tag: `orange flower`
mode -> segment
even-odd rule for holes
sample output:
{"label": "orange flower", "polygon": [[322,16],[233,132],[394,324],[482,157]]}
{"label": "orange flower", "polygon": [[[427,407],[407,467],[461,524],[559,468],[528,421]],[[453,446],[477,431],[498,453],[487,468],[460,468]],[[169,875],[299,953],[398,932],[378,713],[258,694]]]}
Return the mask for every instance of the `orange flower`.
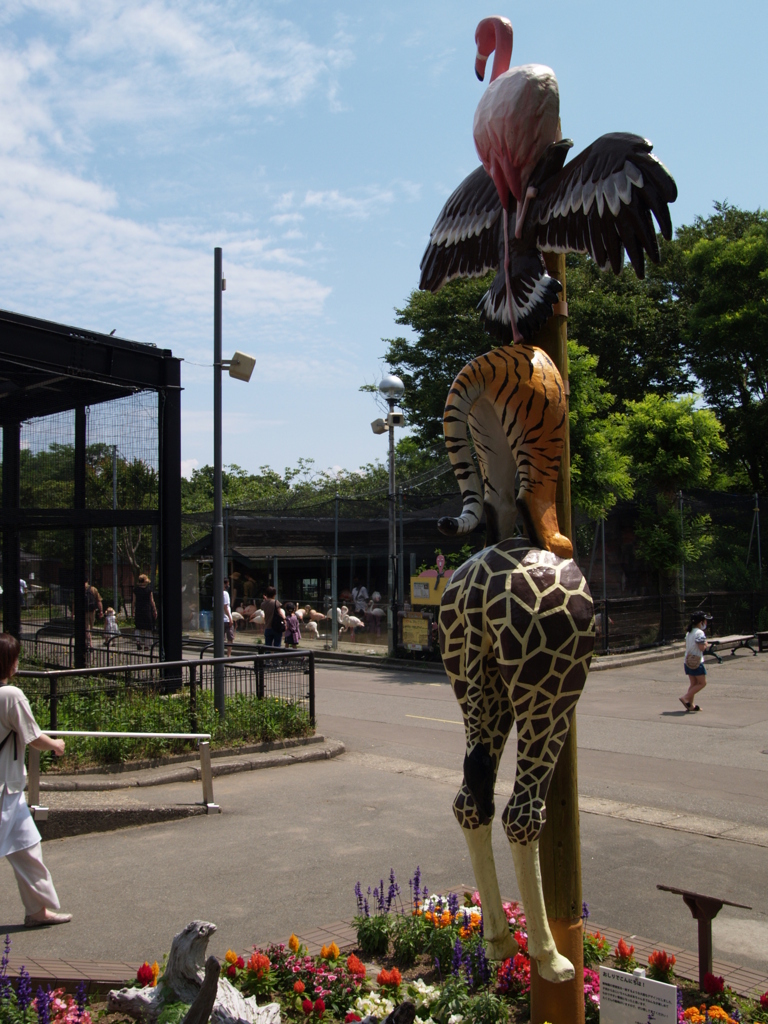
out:
{"label": "orange flower", "polygon": [[365,978],[366,972],[366,968],[360,959],[354,954],[350,954],[347,959],[347,968],[350,974],[358,978]]}
{"label": "orange flower", "polygon": [[341,952],[338,946],[334,941],[328,946],[323,945],[321,949],[320,955],[322,959],[331,960],[337,960]]}
{"label": "orange flower", "polygon": [[402,977],[400,971],[394,966],[391,970],[383,969],[378,975],[376,980],[379,985],[384,988],[398,988],[402,982]]}
{"label": "orange flower", "polygon": [[288,942],[288,946],[292,953],[296,954],[300,947],[300,943],[298,937],[292,933]]}
{"label": "orange flower", "polygon": [[256,974],[258,980],[261,980],[271,967],[271,963],[269,959],[265,954],[258,952],[254,952],[248,962],[248,969]]}
{"label": "orange flower", "polygon": [[293,986],[293,991],[298,994],[302,994],[305,990],[305,985],[301,980],[297,980]]}
{"label": "orange flower", "polygon": [[228,964],[235,964],[239,956],[233,950],[229,949],[225,955],[225,962]]}
{"label": "orange flower", "polygon": [[627,945],[621,937],[614,952],[614,956],[623,959],[628,959],[633,956],[635,949],[634,945],[627,946]]}

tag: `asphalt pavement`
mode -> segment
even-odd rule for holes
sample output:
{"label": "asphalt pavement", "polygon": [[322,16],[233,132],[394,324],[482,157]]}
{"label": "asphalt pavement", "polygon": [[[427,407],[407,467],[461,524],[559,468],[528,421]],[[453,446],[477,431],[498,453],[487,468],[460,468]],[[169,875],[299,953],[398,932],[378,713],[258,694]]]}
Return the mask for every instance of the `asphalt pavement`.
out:
{"label": "asphalt pavement", "polygon": [[[393,866],[402,887],[418,863],[431,891],[473,882],[468,856],[450,807],[461,771],[464,735],[450,687],[442,677],[401,670],[320,668],[317,673],[318,730],[345,743],[348,753],[334,759],[260,770],[216,779],[215,796],[224,813],[46,842],[43,850],[65,907],[76,914],[71,925],[40,931],[15,930],[22,913],[8,863],[0,864],[0,932],[12,929],[15,954],[127,960],[162,958],[174,933],[195,917],[214,921],[220,929],[210,951],[237,949],[354,916],[354,882],[372,885]],[[725,908],[714,922],[715,955],[757,969],[768,969],[768,836],[766,816],[768,725],[767,659],[742,653],[710,667],[709,685],[700,697],[702,712],[686,716],[677,700],[684,687],[681,664],[669,661],[592,673],[579,706],[578,725],[584,893],[595,921],[674,946],[695,948],[696,926],[679,898],[655,890],[657,882],[688,888],[752,905],[752,912]],[[146,791],[155,803],[199,801],[199,783],[178,783]],[[495,850],[502,891],[514,897],[516,890],[511,860],[501,829],[496,829]],[[498,806],[511,790],[515,762],[511,743],[500,771]],[[716,823],[741,829],[741,840],[710,837]],[[645,808],[646,817],[631,821],[632,808]]]}

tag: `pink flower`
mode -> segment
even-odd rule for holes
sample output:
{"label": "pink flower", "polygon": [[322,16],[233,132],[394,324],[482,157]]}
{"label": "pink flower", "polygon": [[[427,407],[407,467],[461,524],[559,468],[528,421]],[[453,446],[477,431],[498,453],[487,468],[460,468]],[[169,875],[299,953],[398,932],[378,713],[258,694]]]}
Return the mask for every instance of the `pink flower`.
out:
{"label": "pink flower", "polygon": [[471,897],[471,902],[474,906],[481,907],[481,898],[479,893],[476,889],[473,893]]}

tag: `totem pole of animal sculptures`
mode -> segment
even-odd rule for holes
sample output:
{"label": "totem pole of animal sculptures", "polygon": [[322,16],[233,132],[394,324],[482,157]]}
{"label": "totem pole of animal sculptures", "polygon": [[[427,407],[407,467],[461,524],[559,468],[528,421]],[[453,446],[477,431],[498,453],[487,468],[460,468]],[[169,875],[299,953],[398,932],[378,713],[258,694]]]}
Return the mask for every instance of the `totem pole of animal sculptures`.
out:
{"label": "totem pole of animal sculptures", "polygon": [[[495,783],[501,757],[513,724],[517,722],[517,764],[514,791],[501,819],[510,842],[528,927],[529,950],[541,977],[553,982],[573,978],[572,963],[558,953],[547,920],[539,868],[538,841],[545,819],[545,800],[554,767],[587,675],[594,642],[593,605],[585,579],[572,559],[570,542],[556,529],[555,488],[563,444],[566,401],[559,373],[544,351],[527,345],[494,350],[470,362],[455,379],[445,408],[444,427],[449,453],[462,486],[465,519],[478,518],[484,504],[491,543],[455,572],[443,595],[439,619],[442,659],[462,712],[466,736],[464,782],[454,802],[454,812],[465,835],[483,907],[485,937],[491,959],[506,959],[518,950],[502,908],[491,843]],[[519,508],[534,542],[511,535]],[[466,437],[470,427],[482,476],[482,484],[473,463]],[[456,533],[463,523],[451,519],[439,522],[445,532]],[[514,495],[516,469],[521,481],[519,496]]]}
{"label": "totem pole of animal sculptures", "polygon": [[[465,503],[460,517],[440,519],[439,529],[452,536],[469,534],[485,512],[488,545],[461,566],[443,593],[439,617],[441,654],[463,712],[467,742],[463,785],[453,805],[468,845],[483,906],[484,932],[490,957],[505,958],[516,950],[502,906],[490,836],[498,766],[513,723],[517,722],[517,765],[514,791],[503,816],[528,924],[528,948],[542,978],[557,982],[573,978],[573,966],[557,951],[547,922],[538,852],[549,782],[587,675],[594,642],[593,606],[587,585],[558,526],[555,497],[567,420],[567,404],[558,370],[543,350],[527,344],[553,313],[562,285],[549,274],[542,253],[588,253],[602,268],[620,272],[626,251],[638,277],[644,274],[646,257],[659,261],[653,216],[666,239],[673,237],[669,205],[678,197],[676,184],[645,138],[625,133],[603,135],[565,165],[571,142],[560,135],[558,82],[553,71],[539,64],[510,69],[513,33],[506,17],[487,17],[477,26],[475,72],[482,81],[488,56],[496,51],[492,76],[475,114],[474,140],[482,164],[459,185],[436,219],[423,260],[420,287],[434,292],[455,278],[476,278],[496,268],[496,278],[478,305],[489,332],[514,347],[494,350],[472,360],[456,378],[445,407],[442,429]],[[518,512],[528,532],[529,543],[512,536]],[[466,435],[470,429],[480,473],[476,470]]]}
{"label": "totem pole of animal sculptures", "polygon": [[[517,721],[517,768],[514,792],[503,816],[528,921],[529,949],[543,979],[561,982],[573,977],[573,966],[557,952],[546,918],[538,858],[538,841],[544,821],[546,792],[587,673],[594,641],[592,601],[567,539],[558,528],[555,494],[567,423],[567,404],[558,370],[543,351],[528,343],[556,310],[562,283],[548,273],[542,253],[588,253],[602,269],[621,271],[625,250],[638,277],[644,277],[645,258],[660,260],[653,217],[667,240],[673,234],[668,205],[677,198],[676,184],[645,138],[624,132],[603,135],[567,164],[571,141],[561,137],[557,80],[551,68],[535,64],[510,68],[514,30],[507,18],[483,19],[476,29],[476,75],[482,81],[489,56],[495,51],[491,81],[476,110],[473,135],[482,164],[450,195],[433,228],[421,265],[420,288],[436,291],[452,279],[498,272],[478,306],[489,333],[513,347],[495,350],[471,361],[454,380],[444,414],[446,444],[464,498],[462,515],[438,523],[443,533],[455,536],[471,532],[485,511],[489,545],[455,572],[440,604],[440,637],[444,663],[463,713],[467,743],[463,785],[453,806],[466,838],[483,903],[485,935],[492,958],[506,958],[516,950],[501,905],[491,845],[494,785],[502,752],[513,723]],[[519,512],[531,542],[512,536]],[[481,474],[476,469],[466,436],[470,430]]]}

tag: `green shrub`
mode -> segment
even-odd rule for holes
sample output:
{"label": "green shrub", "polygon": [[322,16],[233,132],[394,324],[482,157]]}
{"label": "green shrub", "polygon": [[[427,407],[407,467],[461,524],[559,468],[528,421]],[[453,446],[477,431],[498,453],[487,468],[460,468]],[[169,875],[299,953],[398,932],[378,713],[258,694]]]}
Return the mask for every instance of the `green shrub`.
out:
{"label": "green shrub", "polygon": [[394,920],[393,926],[391,930],[393,955],[395,961],[399,966],[407,968],[413,966],[418,956],[424,951],[426,943],[426,936],[422,917],[413,915],[397,915]]}
{"label": "green shrub", "polygon": [[382,956],[386,954],[389,943],[390,919],[388,915],[378,914],[372,916],[359,916],[354,918],[354,922],[357,932],[358,945],[365,956]]}

